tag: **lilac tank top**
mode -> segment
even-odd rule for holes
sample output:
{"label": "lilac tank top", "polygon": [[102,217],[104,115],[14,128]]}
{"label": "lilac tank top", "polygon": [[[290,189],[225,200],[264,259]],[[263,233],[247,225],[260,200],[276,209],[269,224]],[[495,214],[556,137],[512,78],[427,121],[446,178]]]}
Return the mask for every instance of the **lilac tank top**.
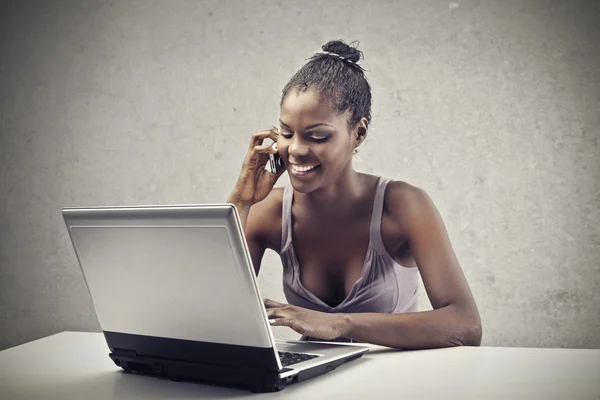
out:
{"label": "lilac tank top", "polygon": [[366,312],[385,313],[400,313],[417,311],[418,301],[418,269],[404,267],[396,263],[386,250],[381,235],[381,222],[383,211],[385,189],[390,180],[379,177],[378,181],[370,225],[370,240],[361,276],[351,289],[347,296],[339,305],[332,307],[321,300],[302,285],[300,278],[300,268],[292,242],[292,213],[293,187],[289,184],[284,188],[282,216],[282,245],[280,255],[283,266],[283,290],[289,304],[323,312],[358,313]]}

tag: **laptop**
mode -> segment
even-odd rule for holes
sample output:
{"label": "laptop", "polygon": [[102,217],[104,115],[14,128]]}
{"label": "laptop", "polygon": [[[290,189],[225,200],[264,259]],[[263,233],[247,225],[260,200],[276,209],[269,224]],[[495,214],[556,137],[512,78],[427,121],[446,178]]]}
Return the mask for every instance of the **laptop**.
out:
{"label": "laptop", "polygon": [[125,371],[158,376],[174,380],[189,380],[244,388],[257,392],[281,390],[290,383],[301,381],[332,370],[343,363],[361,357],[369,348],[355,344],[322,342],[276,341],[270,326],[236,208],[230,204],[205,205],[63,208],[62,213],[100,325],[110,350],[110,358]]}

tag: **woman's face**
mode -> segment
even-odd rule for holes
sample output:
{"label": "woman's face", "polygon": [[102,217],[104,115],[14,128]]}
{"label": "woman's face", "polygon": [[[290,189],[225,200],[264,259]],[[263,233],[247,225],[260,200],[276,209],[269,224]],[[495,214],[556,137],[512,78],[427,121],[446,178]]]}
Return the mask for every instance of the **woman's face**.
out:
{"label": "woman's face", "polygon": [[280,133],[277,143],[278,151],[284,162],[294,189],[303,193],[307,193],[329,185],[335,181],[343,170],[349,166],[355,145],[355,139],[348,131],[348,113],[339,114],[326,102],[320,104],[318,95],[311,92],[300,93],[293,91],[288,93],[282,104],[280,112]]}

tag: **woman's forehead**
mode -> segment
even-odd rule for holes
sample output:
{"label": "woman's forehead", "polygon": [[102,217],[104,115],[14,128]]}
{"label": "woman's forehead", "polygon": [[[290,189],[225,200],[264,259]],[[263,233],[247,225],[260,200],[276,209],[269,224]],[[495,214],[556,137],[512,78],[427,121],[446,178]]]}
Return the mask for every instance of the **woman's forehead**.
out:
{"label": "woman's forehead", "polygon": [[313,92],[293,92],[288,93],[281,106],[280,113],[280,118],[282,122],[290,126],[302,122],[303,125],[308,125],[316,123],[327,123],[333,125],[338,123],[340,119],[344,121],[344,115],[337,113],[330,103],[326,101],[321,102],[319,96]]}

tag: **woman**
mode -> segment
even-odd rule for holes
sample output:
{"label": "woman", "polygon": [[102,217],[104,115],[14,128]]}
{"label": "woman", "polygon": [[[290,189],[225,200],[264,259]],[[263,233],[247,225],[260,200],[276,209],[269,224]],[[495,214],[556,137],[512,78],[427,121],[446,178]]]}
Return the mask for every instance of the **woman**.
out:
{"label": "woman", "polygon": [[[428,195],[422,190],[407,183],[361,173],[353,169],[352,156],[367,137],[370,120],[371,92],[363,70],[357,63],[362,53],[341,41],[330,41],[294,75],[283,91],[280,107],[280,127],[254,132],[238,181],[228,201],[236,206],[241,218],[253,263],[258,274],[264,252],[268,247],[281,255],[284,271],[284,291],[289,305],[265,299],[267,313],[273,326],[288,326],[308,339],[360,341],[397,348],[429,348],[462,345],[479,345],[481,341],[481,324],[477,307],[451,245],[441,217]],[[419,272],[434,310],[416,313]],[[273,173],[264,169],[271,153],[281,156],[285,170]],[[284,188],[272,188],[283,171],[289,172],[291,185]],[[274,140],[277,146],[262,144],[266,138]]]}

